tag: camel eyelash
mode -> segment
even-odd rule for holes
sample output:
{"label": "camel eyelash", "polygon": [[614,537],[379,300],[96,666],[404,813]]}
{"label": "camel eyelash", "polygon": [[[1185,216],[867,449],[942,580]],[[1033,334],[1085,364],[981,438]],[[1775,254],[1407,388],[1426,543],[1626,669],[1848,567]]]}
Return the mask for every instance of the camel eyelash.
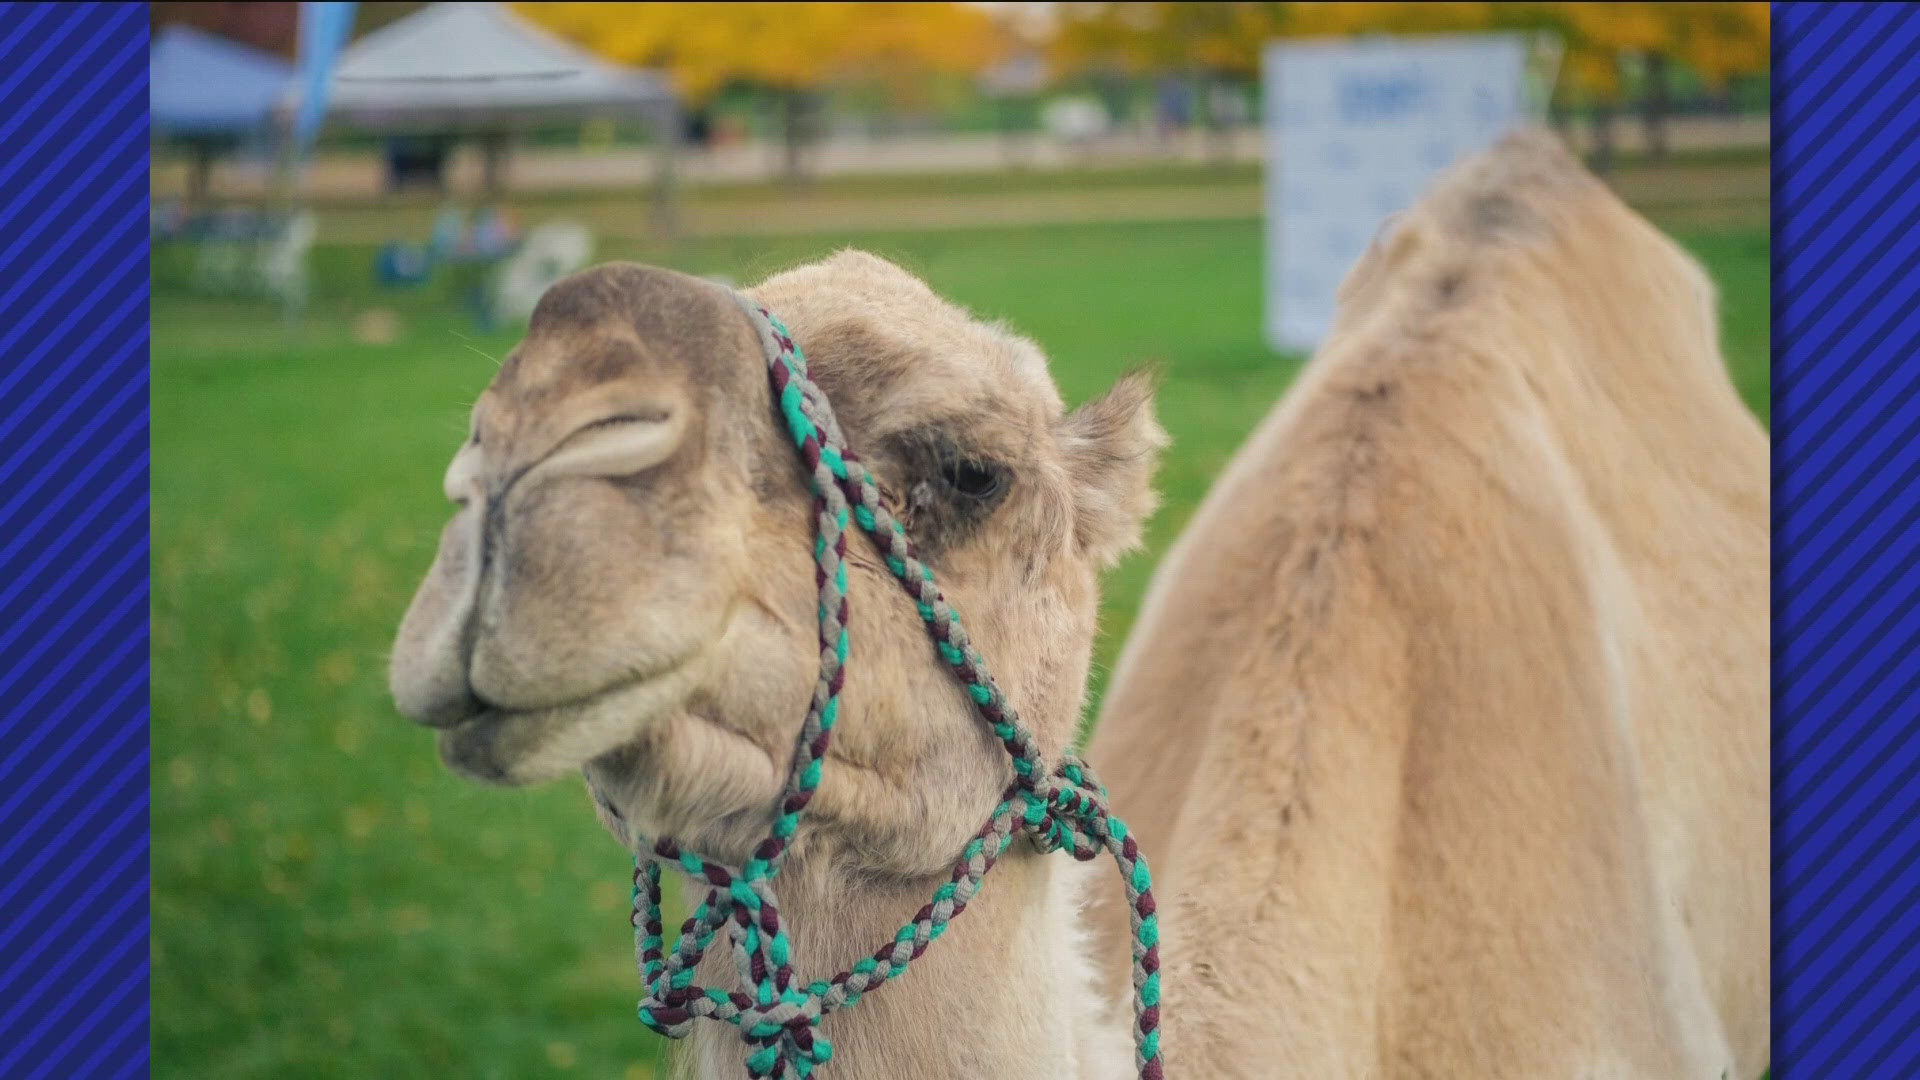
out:
{"label": "camel eyelash", "polygon": [[1007,470],[998,464],[967,459],[955,459],[944,462],[940,469],[941,480],[952,490],[963,497],[980,502],[992,501],[1004,491],[1007,480]]}

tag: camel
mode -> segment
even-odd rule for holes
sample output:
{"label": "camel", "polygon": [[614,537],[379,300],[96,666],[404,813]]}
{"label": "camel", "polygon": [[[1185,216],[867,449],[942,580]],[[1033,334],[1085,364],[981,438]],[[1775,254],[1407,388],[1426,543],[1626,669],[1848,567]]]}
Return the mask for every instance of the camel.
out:
{"label": "camel", "polygon": [[[1157,572],[1109,687],[1088,756],[1155,864],[1164,934],[1165,1042],[1169,1073],[1210,1077],[1568,1077],[1757,1078],[1769,1064],[1769,505],[1767,436],[1736,395],[1718,350],[1715,290],[1696,262],[1592,179],[1549,135],[1519,134],[1457,167],[1380,235],[1342,284],[1334,329],[1297,381],[1220,477]],[[1123,929],[1107,914],[1099,940]]]}
{"label": "camel", "polygon": [[[435,729],[443,761],[481,782],[527,785],[582,771],[604,826],[630,848],[665,834],[719,862],[741,865],[766,833],[819,668],[812,508],[806,473],[773,404],[759,331],[726,288],[665,269],[611,263],[560,281],[538,301],[527,332],[480,398],[444,483],[456,510],[396,637],[390,687],[401,712]],[[1077,730],[1094,638],[1100,572],[1137,543],[1164,434],[1152,415],[1150,378],[1129,374],[1099,398],[1067,413],[1038,347],[943,300],[908,272],[872,255],[847,252],[775,276],[746,293],[784,320],[888,505],[903,521],[1048,761],[1058,761]],[[889,939],[935,889],[1009,783],[1008,760],[930,644],[918,614],[864,535],[848,542],[853,654],[823,778],[776,883],[798,971],[814,979],[841,969]],[[1009,848],[965,913],[905,976],[823,1021],[840,1080],[1123,1076],[1133,1069],[1127,1022],[1095,984],[1081,906],[1091,868],[1019,843]],[[689,1034],[682,1064],[698,1077],[740,1076],[743,1048],[733,1028],[703,1022]],[[721,949],[698,967],[700,982],[724,987],[738,979]]]}

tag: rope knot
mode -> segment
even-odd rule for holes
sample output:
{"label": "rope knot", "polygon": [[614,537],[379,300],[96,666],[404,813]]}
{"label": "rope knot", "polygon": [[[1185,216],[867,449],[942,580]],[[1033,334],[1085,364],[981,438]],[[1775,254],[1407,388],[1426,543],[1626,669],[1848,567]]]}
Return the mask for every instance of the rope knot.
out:
{"label": "rope knot", "polygon": [[748,1036],[748,1042],[758,1047],[747,1055],[746,1063],[748,1076],[752,1078],[778,1078],[784,1080],[809,1077],[832,1057],[832,1044],[817,1032],[811,1024],[803,1023],[796,1027],[783,1026],[776,1035],[765,1037]]}
{"label": "rope knot", "polygon": [[1020,802],[1019,828],[1042,853],[1064,850],[1080,861],[1092,860],[1107,848],[1110,813],[1106,804],[1106,792],[1080,760],[1069,753],[1059,768],[1026,787],[1015,784],[1013,797]]}
{"label": "rope knot", "polygon": [[769,1007],[745,1010],[740,1014],[740,1022],[747,1041],[758,1048],[748,1057],[750,1076],[794,1075],[805,1076],[832,1057],[832,1044],[816,1030],[823,1015],[820,1000],[802,993]]}

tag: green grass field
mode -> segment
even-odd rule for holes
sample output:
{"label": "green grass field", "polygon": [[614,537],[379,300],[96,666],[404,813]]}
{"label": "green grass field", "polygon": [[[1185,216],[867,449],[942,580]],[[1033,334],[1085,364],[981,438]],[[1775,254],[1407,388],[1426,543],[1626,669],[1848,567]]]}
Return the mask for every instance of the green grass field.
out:
{"label": "green grass field", "polygon": [[[511,792],[478,789],[445,773],[426,734],[395,715],[384,690],[385,654],[401,613],[434,548],[445,514],[439,476],[464,430],[466,412],[513,336],[476,334],[455,316],[414,308],[393,345],[356,346],[345,328],[353,303],[320,303],[297,334],[264,307],[160,296],[153,305],[153,1048],[156,1074],[197,1078],[335,1076],[413,1077],[652,1076],[659,1044],[631,1018],[637,990],[625,917],[628,867],[620,849],[598,829],[578,784]],[[1126,367],[1152,360],[1165,367],[1161,414],[1175,441],[1159,481],[1166,497],[1148,546],[1111,576],[1098,663],[1102,672],[1124,636],[1151,568],[1225,461],[1294,375],[1298,359],[1275,357],[1260,342],[1261,263],[1257,221],[690,240],[668,256],[675,266],[745,281],[851,242],[915,268],[940,292],[1040,340],[1070,403],[1093,396]],[[1742,393],[1764,419],[1768,414],[1768,235],[1761,224],[1677,233],[1705,262],[1723,289],[1726,350]]]}

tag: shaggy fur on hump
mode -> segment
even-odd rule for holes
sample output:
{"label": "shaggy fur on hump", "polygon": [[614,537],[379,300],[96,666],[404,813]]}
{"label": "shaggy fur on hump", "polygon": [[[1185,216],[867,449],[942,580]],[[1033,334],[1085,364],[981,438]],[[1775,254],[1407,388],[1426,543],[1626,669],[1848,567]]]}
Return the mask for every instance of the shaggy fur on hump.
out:
{"label": "shaggy fur on hump", "polygon": [[[1382,235],[1344,283],[1337,326],[1301,378],[1228,468],[1159,570],[1106,696],[1090,755],[1164,883],[1168,1068],[1205,1077],[1758,1077],[1768,1064],[1768,454],[1765,433],[1736,396],[1717,348],[1714,292],[1696,263],[1587,175],[1551,137],[1528,134],[1458,167]],[[1123,912],[1110,904],[1103,941],[1122,941]],[[1126,957],[1111,947],[1108,978],[1121,980]]]}

